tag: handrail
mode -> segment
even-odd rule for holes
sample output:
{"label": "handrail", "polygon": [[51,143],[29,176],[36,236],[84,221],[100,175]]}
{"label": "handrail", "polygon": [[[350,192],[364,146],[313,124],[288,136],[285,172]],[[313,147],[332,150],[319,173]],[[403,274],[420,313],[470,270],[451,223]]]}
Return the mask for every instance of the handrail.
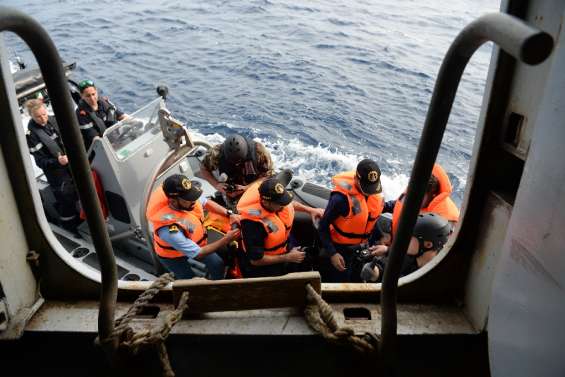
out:
{"label": "handrail", "polygon": [[[92,238],[100,264],[101,278],[101,289],[98,322],[99,335],[101,339],[108,339],[113,332],[115,308],[117,297],[117,270],[113,251],[93,182],[91,172],[82,137],[80,133],[76,116],[71,105],[73,102],[69,93],[62,62],[55,46],[45,29],[31,17],[17,10],[6,7],[0,5],[0,32],[9,31],[18,35],[30,48],[36,58],[50,95],[52,107],[57,118],[63,143],[69,159],[70,168],[82,206],[85,211]],[[108,350],[112,353],[116,348],[117,342],[110,342]]]}
{"label": "handrail", "polygon": [[394,373],[396,349],[397,325],[396,306],[398,282],[401,267],[424,195],[426,186],[436,159],[461,76],[471,56],[485,42],[492,41],[513,57],[529,65],[535,65],[544,61],[551,53],[553,46],[553,38],[548,34],[532,28],[519,19],[500,13],[485,14],[471,23],[462,30],[451,45],[440,68],[426,118],[398,227],[383,276],[381,301],[382,311],[380,352],[385,373]]}

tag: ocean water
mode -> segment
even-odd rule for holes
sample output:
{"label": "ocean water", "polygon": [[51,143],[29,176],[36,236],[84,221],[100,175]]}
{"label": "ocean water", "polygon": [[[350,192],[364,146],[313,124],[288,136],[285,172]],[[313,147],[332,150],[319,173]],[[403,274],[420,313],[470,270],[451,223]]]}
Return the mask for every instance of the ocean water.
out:
{"label": "ocean water", "polygon": [[[408,0],[308,1],[288,0],[204,1],[156,0],[107,1],[66,0],[0,0],[0,4],[14,7],[33,16],[47,29],[65,62],[77,61],[78,67],[73,77],[77,81],[87,78],[94,80],[101,91],[126,112],[132,112],[154,98],[156,84],[166,84],[170,91],[168,106],[197,136],[219,143],[229,133],[238,132],[262,142],[270,149],[277,168],[288,168],[313,182],[328,186],[333,174],[354,168],[360,159],[373,158],[381,165],[384,194],[389,199],[396,197],[407,184],[438,70],[450,43],[464,26],[480,15],[497,10],[499,5],[495,0],[412,1]],[[451,115],[438,160],[446,169],[452,180],[456,203],[462,201],[492,46],[487,44],[476,53],[465,71]],[[36,63],[24,43],[12,34],[6,34],[6,43],[11,54],[20,55],[30,65]]]}

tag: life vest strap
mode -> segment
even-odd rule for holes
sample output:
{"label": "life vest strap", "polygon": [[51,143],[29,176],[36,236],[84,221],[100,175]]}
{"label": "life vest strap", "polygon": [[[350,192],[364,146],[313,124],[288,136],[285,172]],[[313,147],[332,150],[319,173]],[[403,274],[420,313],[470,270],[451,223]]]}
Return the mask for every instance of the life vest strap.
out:
{"label": "life vest strap", "polygon": [[334,224],[332,224],[333,227],[336,231],[338,233],[342,236],[348,238],[367,238],[371,236],[371,233],[362,234],[350,233],[342,231],[339,227]]}
{"label": "life vest strap", "polygon": [[174,251],[179,251],[177,250],[171,246],[167,246],[163,245],[156,239],[155,238],[155,242],[160,248]]}
{"label": "life vest strap", "polygon": [[200,240],[194,242],[200,246],[200,244],[208,238],[208,236],[207,232],[205,233],[204,234]]}

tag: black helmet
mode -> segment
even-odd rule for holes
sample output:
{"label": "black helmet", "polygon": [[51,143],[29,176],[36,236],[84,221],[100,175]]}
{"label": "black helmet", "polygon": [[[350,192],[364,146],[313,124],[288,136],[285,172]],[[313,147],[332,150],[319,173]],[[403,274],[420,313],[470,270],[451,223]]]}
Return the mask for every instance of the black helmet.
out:
{"label": "black helmet", "polygon": [[422,241],[429,241],[433,243],[433,250],[440,250],[448,240],[449,235],[451,232],[451,226],[447,220],[441,216],[430,212],[428,213],[419,214],[416,224],[413,231],[413,236],[417,238],[422,245]]}
{"label": "black helmet", "polygon": [[226,159],[232,162],[238,162],[244,160],[247,156],[248,152],[247,141],[243,136],[236,134],[227,137],[223,144],[223,149],[224,155]]}
{"label": "black helmet", "polygon": [[377,220],[376,225],[381,233],[382,234],[386,233],[387,234],[391,234],[392,232],[392,214],[390,213],[382,213]]}

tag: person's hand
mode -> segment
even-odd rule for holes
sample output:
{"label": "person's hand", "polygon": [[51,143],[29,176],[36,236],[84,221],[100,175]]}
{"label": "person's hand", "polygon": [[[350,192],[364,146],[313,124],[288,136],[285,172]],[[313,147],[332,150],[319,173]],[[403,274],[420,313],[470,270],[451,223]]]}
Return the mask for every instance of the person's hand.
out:
{"label": "person's hand", "polygon": [[335,253],[330,259],[331,262],[334,267],[335,268],[339,271],[345,271],[346,267],[345,265],[345,261],[340,253]]}
{"label": "person's hand", "polygon": [[226,240],[226,243],[230,243],[230,242],[239,238],[240,236],[240,230],[238,229],[233,229],[229,231],[224,235],[224,239]]}
{"label": "person's hand", "polygon": [[388,247],[384,245],[374,245],[370,247],[369,247],[368,251],[369,250],[372,256],[380,256],[385,255],[388,251]]}
{"label": "person's hand", "polygon": [[233,224],[240,224],[241,218],[241,216],[237,214],[231,214],[229,217],[229,221],[230,225]]}
{"label": "person's hand", "polygon": [[216,190],[222,194],[226,194],[227,183],[219,182],[214,186]]}
{"label": "person's hand", "polygon": [[247,191],[248,185],[243,185],[235,184],[237,185],[233,185],[235,186],[235,190],[233,191],[240,191],[244,192],[246,189]]}
{"label": "person's hand", "polygon": [[226,192],[226,196],[230,198],[235,198],[239,196],[244,192],[240,190],[235,190],[233,191],[228,191]]}
{"label": "person's hand", "polygon": [[245,186],[236,184],[234,185],[233,186],[233,190],[229,191],[226,191],[226,195],[230,198],[235,198],[241,196],[244,192],[246,190],[247,186]]}
{"label": "person's hand", "polygon": [[315,223],[319,221],[323,216],[325,210],[321,208],[312,208],[310,212],[311,218],[312,218],[312,222]]}
{"label": "person's hand", "polygon": [[64,166],[68,164],[68,159],[66,155],[59,155],[58,158],[58,162],[62,165]]}
{"label": "person's hand", "polygon": [[287,262],[294,263],[300,263],[304,260],[305,256],[305,252],[302,252],[300,248],[299,247],[295,247],[288,252],[290,253],[285,254],[285,258]]}

